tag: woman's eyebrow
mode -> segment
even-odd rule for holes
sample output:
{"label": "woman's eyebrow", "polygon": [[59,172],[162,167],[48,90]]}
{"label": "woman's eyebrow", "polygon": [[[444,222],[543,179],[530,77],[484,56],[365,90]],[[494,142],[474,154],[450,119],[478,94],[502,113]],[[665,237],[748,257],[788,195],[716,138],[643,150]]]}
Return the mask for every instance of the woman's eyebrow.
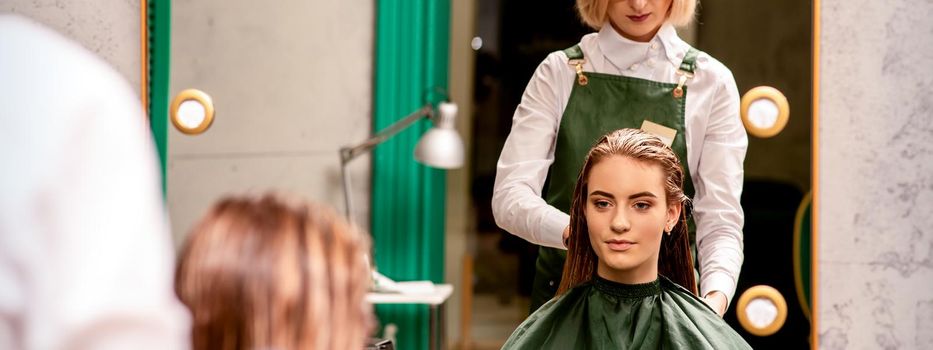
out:
{"label": "woman's eyebrow", "polygon": [[647,191],[643,191],[629,196],[630,197],[627,198],[632,199],[643,197],[648,197],[657,198],[657,196],[652,193]]}
{"label": "woman's eyebrow", "polygon": [[615,197],[613,194],[603,191],[597,190],[590,193],[590,196],[597,195],[609,198],[610,199],[615,199]]}

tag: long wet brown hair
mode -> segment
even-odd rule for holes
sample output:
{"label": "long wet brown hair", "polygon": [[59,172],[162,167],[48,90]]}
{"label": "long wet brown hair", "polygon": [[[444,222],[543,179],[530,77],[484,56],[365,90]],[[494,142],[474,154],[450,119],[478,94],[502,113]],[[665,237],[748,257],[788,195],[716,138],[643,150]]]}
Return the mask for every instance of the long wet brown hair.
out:
{"label": "long wet brown hair", "polygon": [[363,301],[371,279],[365,255],[369,248],[368,237],[344,221],[329,207],[293,200],[286,200],[280,196],[267,194],[254,197],[229,197],[219,201],[191,232],[182,252],[176,274],[175,289],[180,300],[191,310],[193,318],[192,345],[194,350],[311,349],[361,349],[373,323],[371,307]]}
{"label": "long wet brown hair", "polygon": [[689,243],[687,220],[690,200],[683,192],[684,173],[676,154],[657,137],[637,129],[620,129],[603,136],[589,152],[586,158],[575,187],[572,199],[570,229],[567,257],[557,295],[560,295],[574,287],[591,280],[596,270],[598,258],[590,242],[585,213],[588,191],[589,176],[593,167],[603,160],[613,156],[621,156],[660,166],[665,177],[664,182],[667,205],[681,205],[681,215],[670,235],[662,234],[658,265],[659,274],[697,294],[693,263]]}

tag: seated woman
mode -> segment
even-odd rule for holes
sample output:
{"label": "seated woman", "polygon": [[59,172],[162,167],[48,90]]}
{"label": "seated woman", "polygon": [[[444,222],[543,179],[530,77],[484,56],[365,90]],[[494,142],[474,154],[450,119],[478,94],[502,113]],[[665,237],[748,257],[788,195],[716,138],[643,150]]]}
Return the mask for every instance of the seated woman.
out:
{"label": "seated woman", "polygon": [[686,213],[690,201],[682,191],[684,174],[676,155],[656,136],[634,129],[621,129],[603,136],[587,155],[573,194],[567,261],[557,296],[526,319],[507,341],[504,349],[751,349],[748,344],[696,295],[696,286],[687,234]]}
{"label": "seated woman", "polygon": [[233,197],[220,200],[191,232],[182,252],[176,274],[176,292],[181,300],[192,312],[192,348],[196,350],[209,349],[234,350],[277,349],[362,349],[372,324],[371,307],[363,301],[371,279],[365,255],[369,248],[368,238],[345,222],[329,208],[301,202],[288,202],[271,194],[257,197]]}

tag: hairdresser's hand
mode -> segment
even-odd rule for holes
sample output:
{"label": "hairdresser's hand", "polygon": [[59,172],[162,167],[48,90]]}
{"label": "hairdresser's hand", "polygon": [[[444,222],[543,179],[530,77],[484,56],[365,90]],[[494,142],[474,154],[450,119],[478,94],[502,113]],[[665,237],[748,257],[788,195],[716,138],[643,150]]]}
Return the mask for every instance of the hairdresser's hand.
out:
{"label": "hairdresser's hand", "polygon": [[717,291],[713,291],[704,296],[704,300],[721,318],[727,310],[727,306],[728,302],[727,298],[724,293]]}
{"label": "hairdresser's hand", "polygon": [[569,242],[569,236],[570,232],[569,230],[569,226],[567,226],[563,231],[562,235],[564,247],[567,248],[568,248]]}

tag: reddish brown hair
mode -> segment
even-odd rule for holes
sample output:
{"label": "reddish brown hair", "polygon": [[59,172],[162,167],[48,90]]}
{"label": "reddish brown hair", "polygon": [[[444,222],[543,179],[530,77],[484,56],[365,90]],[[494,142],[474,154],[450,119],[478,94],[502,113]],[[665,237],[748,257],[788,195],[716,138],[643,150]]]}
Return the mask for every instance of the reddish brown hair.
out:
{"label": "reddish brown hair", "polygon": [[194,350],[311,349],[362,349],[372,323],[371,307],[363,301],[371,279],[365,255],[369,248],[368,238],[346,223],[330,208],[314,204],[285,200],[278,196],[268,194],[256,197],[230,197],[220,200],[190,233],[182,252],[176,274],[176,292],[181,301],[191,310],[193,318],[192,343]]}
{"label": "reddish brown hair", "polygon": [[589,234],[585,214],[589,175],[594,165],[611,156],[622,156],[649,163],[659,165],[665,177],[664,182],[667,205],[681,205],[681,216],[670,235],[662,235],[658,264],[658,272],[696,294],[696,284],[687,228],[686,216],[690,201],[683,191],[684,172],[675,153],[656,136],[636,129],[620,129],[603,136],[589,152],[579,176],[572,196],[570,231],[567,257],[558,291],[559,295],[580,284],[590,281],[595,273],[598,258],[589,241]]}

